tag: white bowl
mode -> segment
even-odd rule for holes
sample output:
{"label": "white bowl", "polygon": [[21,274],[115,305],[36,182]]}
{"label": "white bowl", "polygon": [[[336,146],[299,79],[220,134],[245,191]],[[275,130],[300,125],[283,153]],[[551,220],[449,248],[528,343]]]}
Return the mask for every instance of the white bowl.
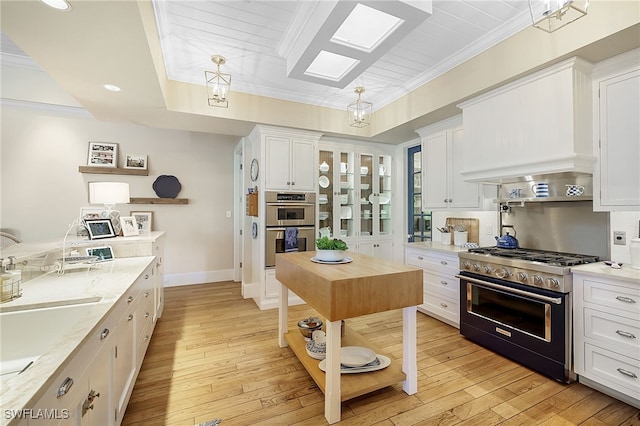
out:
{"label": "white bowl", "polygon": [[331,262],[335,262],[342,261],[345,257],[345,250],[316,250],[316,259],[323,261]]}

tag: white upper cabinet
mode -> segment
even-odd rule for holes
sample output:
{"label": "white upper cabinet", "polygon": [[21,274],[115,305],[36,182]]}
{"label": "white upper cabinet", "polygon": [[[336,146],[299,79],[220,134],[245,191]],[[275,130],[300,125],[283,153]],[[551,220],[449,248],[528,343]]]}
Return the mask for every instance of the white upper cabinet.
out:
{"label": "white upper cabinet", "polygon": [[265,126],[256,126],[249,137],[253,141],[258,141],[264,153],[264,166],[260,171],[264,177],[264,186],[266,190],[287,191],[304,191],[313,192],[316,188],[316,174],[317,143],[321,133],[297,131],[290,129]]}
{"label": "white upper cabinet", "polygon": [[501,183],[521,176],[566,172],[592,173],[595,160],[592,149],[591,74],[592,64],[579,58],[572,58],[458,105],[463,111],[463,124],[466,141],[462,157],[462,175],[466,181]]}
{"label": "white upper cabinet", "polygon": [[465,149],[464,134],[459,116],[416,131],[422,136],[422,157],[423,171],[422,175],[423,199],[423,210],[459,209],[477,209],[481,207],[480,194],[480,184],[465,182],[463,177],[460,173],[462,156]]}
{"label": "white upper cabinet", "polygon": [[640,111],[640,71],[639,50],[628,53],[599,64],[594,71],[594,92],[599,94],[594,101],[594,150],[599,156],[594,172],[594,210],[600,211],[633,210],[637,211],[640,206],[640,127],[639,123]]}

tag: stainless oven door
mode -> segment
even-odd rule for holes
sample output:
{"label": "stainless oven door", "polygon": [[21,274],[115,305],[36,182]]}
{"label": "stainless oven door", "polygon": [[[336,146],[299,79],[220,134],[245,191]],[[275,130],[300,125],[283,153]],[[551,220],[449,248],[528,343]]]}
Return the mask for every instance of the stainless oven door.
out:
{"label": "stainless oven door", "polygon": [[[275,257],[277,253],[285,253],[285,227],[278,227],[276,228],[266,228],[266,235],[265,267],[275,267]],[[315,227],[298,227],[298,251],[315,251]]]}
{"label": "stainless oven door", "polygon": [[266,227],[301,226],[315,226],[315,204],[301,203],[294,204],[266,204]]}

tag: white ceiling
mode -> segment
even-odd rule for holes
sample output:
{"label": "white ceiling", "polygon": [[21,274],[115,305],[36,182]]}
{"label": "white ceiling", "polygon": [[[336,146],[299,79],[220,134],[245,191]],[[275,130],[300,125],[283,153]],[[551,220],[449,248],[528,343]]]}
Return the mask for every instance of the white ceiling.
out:
{"label": "white ceiling", "polygon": [[247,93],[328,107],[342,108],[355,99],[354,87],[365,86],[364,99],[374,103],[374,110],[386,105],[495,44],[532,24],[527,0],[434,0],[432,15],[369,68],[343,89],[288,78],[286,59],[278,55],[278,48],[285,38],[288,29],[296,17],[297,9],[306,6],[309,2],[287,1],[234,1],[152,0],[167,74],[170,79],[190,83],[204,85],[204,69],[216,69],[209,58],[213,55],[223,55],[228,61],[220,70],[232,74],[232,90]]}
{"label": "white ceiling", "polygon": [[[54,94],[62,92],[68,95],[59,104],[82,108],[99,120],[131,123],[153,127],[246,136],[257,123],[310,130],[328,135],[397,144],[417,138],[414,130],[460,112],[456,103],[576,54],[593,63],[639,46],[639,9],[636,1],[593,0],[588,16],[550,35],[532,27],[526,0],[433,0],[432,15],[343,89],[288,78],[286,60],[278,54],[300,1],[237,0],[231,1],[203,0],[69,0],[73,8],[66,13],[51,9],[37,0],[1,0],[2,60],[2,102],[6,104],[18,99],[18,85],[41,96],[27,99],[33,102],[55,104]],[[209,57],[214,54],[224,55],[228,61],[221,69],[233,75],[228,109],[207,106],[204,71],[214,69]],[[354,88],[361,85],[367,89],[363,99],[374,103],[374,114],[371,125],[361,130],[347,126],[345,106],[355,99]],[[32,86],[25,77],[37,68],[45,77]],[[117,95],[102,88],[106,82],[123,88]],[[44,80],[52,81],[59,90],[44,90]]]}

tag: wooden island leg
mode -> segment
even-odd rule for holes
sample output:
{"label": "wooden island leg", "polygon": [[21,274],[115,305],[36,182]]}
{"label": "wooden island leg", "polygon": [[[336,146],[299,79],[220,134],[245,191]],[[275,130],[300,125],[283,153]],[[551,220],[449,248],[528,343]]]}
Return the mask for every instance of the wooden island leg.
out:
{"label": "wooden island leg", "polygon": [[288,331],[288,288],[282,284],[280,284],[279,295],[279,327],[278,331],[279,347],[287,347],[288,345],[286,341],[284,336]]}
{"label": "wooden island leg", "polygon": [[326,357],[325,392],[325,417],[329,424],[333,424],[339,422],[341,417],[341,398],[340,375],[341,328],[341,320],[331,322],[327,321],[326,328],[327,334]]}
{"label": "wooden island leg", "polygon": [[403,383],[403,390],[409,395],[414,395],[417,391],[417,358],[416,353],[417,349],[416,326],[416,316],[417,306],[412,306],[403,308],[403,371],[406,375],[406,379]]}

